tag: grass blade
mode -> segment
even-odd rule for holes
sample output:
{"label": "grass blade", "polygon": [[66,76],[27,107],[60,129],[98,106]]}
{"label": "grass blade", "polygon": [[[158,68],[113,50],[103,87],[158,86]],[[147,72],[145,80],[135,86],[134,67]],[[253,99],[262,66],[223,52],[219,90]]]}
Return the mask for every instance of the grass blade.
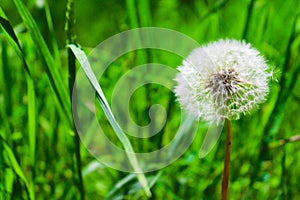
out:
{"label": "grass blade", "polygon": [[26,187],[28,193],[29,199],[33,200],[35,199],[34,192],[25,175],[23,171],[18,163],[12,150],[2,137],[1,135],[1,139],[4,147],[4,152],[7,157],[7,161],[10,163],[11,167],[18,176],[24,183]]}
{"label": "grass blade", "polygon": [[[72,124],[72,128],[75,134],[74,139],[75,152],[74,153],[76,160],[76,171],[78,178],[77,184],[76,185],[80,193],[80,199],[83,200],[85,199],[85,191],[82,174],[82,165],[80,147],[80,138],[74,124]],[[75,41],[76,36],[74,32],[75,21],[75,17],[74,13],[75,9],[74,0],[68,0],[67,3],[65,29],[67,37],[67,44],[74,43]],[[67,52],[68,64],[68,73],[69,77],[68,80],[69,90],[70,100],[71,104],[75,98],[75,102],[77,97],[73,97],[72,93],[76,76],[76,60],[75,56],[70,48],[69,47]],[[76,120],[78,115],[76,108],[71,111],[73,112],[74,120]]]}
{"label": "grass blade", "polygon": [[[28,76],[26,78],[27,82],[28,102],[28,130],[29,144],[31,163],[34,167],[35,154],[35,150],[36,130],[36,121],[35,96],[34,85],[33,81],[30,76],[29,64],[27,64],[22,48],[14,31],[13,28],[10,23],[6,18],[6,16],[2,9],[0,7],[0,15],[1,13],[0,21],[0,25],[14,49],[21,58],[22,58],[24,66]],[[3,67],[4,70],[7,67]],[[6,107],[10,107],[12,106],[8,106]],[[4,76],[7,77],[9,76]]]}
{"label": "grass blade", "polygon": [[1,43],[2,47],[1,49],[2,67],[0,75],[1,75],[0,79],[1,79],[3,83],[7,83],[5,84],[3,84],[3,91],[2,89],[4,99],[3,104],[3,109],[1,109],[1,124],[6,130],[5,132],[10,133],[10,126],[8,120],[2,120],[3,119],[8,119],[11,117],[12,113],[12,92],[9,86],[12,82],[11,74],[7,68],[8,67],[3,67],[8,65],[8,60],[9,60],[8,56],[7,47],[7,43],[6,41],[2,41]]}
{"label": "grass blade", "polygon": [[74,45],[69,45],[74,54],[81,65],[81,66],[89,80],[91,84],[94,88],[96,90],[97,96],[98,99],[103,110],[105,114],[116,134],[119,139],[123,145],[133,168],[138,174],[137,175],[138,178],[140,183],[148,196],[151,196],[151,193],[145,175],[143,174],[141,169],[138,163],[138,161],[135,155],[134,156],[134,151],[131,144],[129,140],[115,119],[115,118],[109,106],[101,88],[88,62],[87,58],[85,54],[81,49]]}
{"label": "grass blade", "polygon": [[13,47],[16,52],[20,58],[24,58],[23,59],[24,66],[26,71],[30,74],[29,68],[25,60],[23,52],[21,46],[15,33],[3,10],[2,10],[0,6],[0,26],[4,33],[7,37],[8,40]]}
{"label": "grass blade", "polygon": [[[0,29],[1,27],[8,40],[20,58],[22,58],[25,69],[30,76],[30,68],[31,70],[29,63],[27,63],[26,59],[19,41],[13,29],[4,12],[0,6]],[[59,112],[66,116],[69,123],[71,123],[71,119],[70,112],[67,111],[67,109],[70,104],[68,101],[68,97],[65,101],[65,97],[60,97],[60,93],[64,96],[68,94],[65,92],[59,92],[58,88],[62,89],[63,87],[63,83],[56,78],[53,79],[51,75],[51,70],[49,71],[46,64],[46,71],[50,80],[51,86],[54,91],[59,102],[60,102],[59,107],[63,112]],[[45,50],[49,56],[48,60],[52,60],[51,65],[51,66],[55,67],[54,62],[49,51],[50,50]],[[47,48],[45,42],[41,39],[43,42],[45,47]],[[40,35],[39,39],[41,36],[37,29],[37,34]],[[63,98],[64,100],[62,101],[66,103],[63,104],[61,103]],[[56,79],[56,85],[54,82]]]}
{"label": "grass blade", "polygon": [[52,47],[53,49],[54,59],[58,66],[61,66],[60,56],[58,44],[54,34],[54,29],[53,24],[52,17],[49,5],[48,0],[46,0],[44,1],[45,13],[47,22],[49,29],[49,34],[51,41]]}
{"label": "grass blade", "polygon": [[27,77],[27,85],[28,105],[28,128],[29,146],[29,150],[31,162],[32,166],[35,166],[35,158],[36,140],[36,121],[37,123],[36,114],[36,98],[35,94],[34,83],[32,79],[28,76]]}
{"label": "grass blade", "polygon": [[49,79],[51,83],[51,86],[54,91],[63,110],[67,118],[69,124],[71,124],[72,119],[71,117],[71,113],[69,112],[70,104],[71,106],[68,96],[68,91],[66,85],[63,81],[61,74],[58,70],[59,69],[52,56],[39,30],[36,23],[27,8],[26,8],[21,0],[13,0],[21,17],[25,25],[28,29],[31,35],[32,39],[36,45],[38,50],[41,55],[42,60],[45,61],[45,69]]}
{"label": "grass blade", "polygon": [[128,12],[130,23],[131,27],[134,28],[138,28],[138,20],[136,10],[135,4],[135,0],[126,0],[126,4]]}

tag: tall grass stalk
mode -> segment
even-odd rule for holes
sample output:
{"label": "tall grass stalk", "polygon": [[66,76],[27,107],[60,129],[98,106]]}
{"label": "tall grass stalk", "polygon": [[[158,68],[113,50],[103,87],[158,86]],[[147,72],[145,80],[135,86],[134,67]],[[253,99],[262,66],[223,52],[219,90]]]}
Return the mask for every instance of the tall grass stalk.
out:
{"label": "tall grass stalk", "polygon": [[[80,151],[80,139],[74,124],[73,122],[72,127],[73,131],[75,134],[74,139],[75,149],[76,167],[78,179],[78,183],[76,184],[80,192],[80,196],[82,200],[86,199],[85,198],[85,196],[84,185],[82,175],[82,165]],[[74,0],[68,0],[67,4],[66,19],[66,23],[65,27],[67,35],[67,44],[71,44],[75,43],[74,24],[75,26],[74,5]],[[75,56],[70,48],[68,48],[68,63],[69,79],[68,77],[69,83],[69,90],[70,100],[71,104],[74,99],[72,94],[74,82],[75,82],[76,70]],[[77,117],[77,114],[76,109],[73,109],[73,116]],[[70,110],[72,111],[72,106],[70,106]]]}

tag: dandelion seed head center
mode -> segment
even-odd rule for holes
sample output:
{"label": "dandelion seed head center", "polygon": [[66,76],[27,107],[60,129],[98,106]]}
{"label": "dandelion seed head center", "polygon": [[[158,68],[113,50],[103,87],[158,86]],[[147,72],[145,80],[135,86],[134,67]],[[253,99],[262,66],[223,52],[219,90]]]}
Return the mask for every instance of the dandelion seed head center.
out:
{"label": "dandelion seed head center", "polygon": [[231,94],[234,93],[238,92],[240,89],[238,86],[238,84],[242,82],[239,76],[238,72],[231,68],[224,68],[226,69],[221,69],[216,73],[211,73],[209,77],[206,84],[206,89],[215,94],[218,94],[227,97]]}

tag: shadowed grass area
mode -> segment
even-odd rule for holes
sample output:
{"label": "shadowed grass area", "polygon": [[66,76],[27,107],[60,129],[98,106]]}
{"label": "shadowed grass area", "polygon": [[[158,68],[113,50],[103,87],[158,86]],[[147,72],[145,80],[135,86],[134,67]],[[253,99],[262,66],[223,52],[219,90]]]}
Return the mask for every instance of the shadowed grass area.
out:
{"label": "shadowed grass area", "polygon": [[[299,122],[299,84],[300,58],[299,54],[300,38],[300,11],[298,0],[282,1],[253,0],[245,1],[234,0],[208,1],[184,0],[159,0],[155,1],[143,0],[110,1],[98,0],[74,1],[73,14],[67,33],[65,30],[67,1],[12,0],[0,2],[0,173],[0,199],[174,199],[220,199],[221,191],[225,134],[209,154],[201,160],[197,156],[208,126],[201,122],[195,139],[187,151],[170,166],[153,172],[137,175],[114,170],[98,162],[80,142],[73,125],[70,96],[76,72],[75,58],[67,44],[77,42],[87,53],[108,37],[133,28],[153,26],[169,28],[185,34],[201,44],[222,38],[244,39],[249,42],[263,54],[274,71],[274,79],[270,85],[270,93],[266,102],[248,115],[232,123],[232,133],[231,160],[228,195],[230,199],[296,199],[300,194],[298,187],[300,161]],[[173,92],[154,84],[148,84],[138,89],[132,96],[129,108],[133,120],[140,125],[146,125],[151,121],[148,111],[151,105],[158,103],[164,106],[168,115],[166,124],[158,134],[148,139],[137,138],[125,135],[135,152],[153,151],[170,143],[179,127],[181,112]],[[183,58],[161,50],[142,49],[121,56],[110,65],[99,81],[109,105],[113,96],[113,89],[121,77],[136,66],[147,63],[163,63],[174,69],[181,64]],[[120,141],[97,102],[93,99],[99,123],[108,138],[122,149],[124,141]],[[148,184],[153,197],[146,196]],[[130,87],[124,85],[124,90]]]}

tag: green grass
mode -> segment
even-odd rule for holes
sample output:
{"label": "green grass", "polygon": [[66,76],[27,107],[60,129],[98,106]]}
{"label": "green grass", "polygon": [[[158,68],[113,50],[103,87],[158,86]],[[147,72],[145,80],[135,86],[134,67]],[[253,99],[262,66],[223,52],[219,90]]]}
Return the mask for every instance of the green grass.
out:
{"label": "green grass", "polygon": [[[153,1],[145,0],[108,1],[100,0],[74,1],[74,14],[75,22],[70,33],[65,30],[67,1],[46,1],[44,7],[37,7],[34,0],[5,0],[0,3],[0,168],[0,199],[84,199],[147,199],[145,192],[149,184],[152,195],[151,199],[220,199],[225,134],[210,153],[203,160],[197,157],[208,126],[201,122],[195,140],[189,149],[176,161],[171,165],[158,171],[137,175],[117,171],[97,162],[79,141],[73,123],[71,108],[70,93],[72,82],[69,78],[75,77],[75,56],[70,60],[71,53],[66,44],[76,42],[87,52],[112,35],[134,28],[152,26],[169,28],[183,33],[191,37],[201,44],[221,38],[246,39],[263,54],[275,71],[275,77],[278,81],[273,80],[270,85],[271,90],[267,101],[260,108],[232,124],[232,155],[229,191],[229,199],[296,199],[300,194],[298,187],[300,160],[300,142],[296,141],[278,145],[280,140],[300,134],[299,116],[299,84],[300,58],[299,54],[300,36],[300,10],[298,0],[282,1],[253,0],[249,1],[230,0],[226,1],[164,0]],[[175,135],[180,119],[180,109],[173,93],[162,87],[155,85],[148,85],[137,90],[130,101],[130,110],[132,117],[137,123],[145,125],[150,122],[147,110],[155,103],[159,103],[167,109],[168,117],[167,123],[163,130],[149,140],[133,138],[120,132],[116,135],[109,122],[115,123],[113,118],[107,119],[108,114],[102,111],[98,101],[95,102],[99,122],[109,138],[119,147],[133,148],[129,151],[144,152],[155,150],[169,143]],[[111,102],[114,86],[123,75],[135,66],[151,62],[162,63],[174,68],[181,64],[182,58],[160,50],[145,49],[132,52],[122,56],[112,63],[99,81],[103,93],[101,98]],[[73,46],[75,55],[80,51]],[[107,102],[103,107],[109,109]],[[80,176],[83,180],[81,189]],[[77,69],[81,66],[77,61]],[[139,166],[133,158],[132,162]]]}

